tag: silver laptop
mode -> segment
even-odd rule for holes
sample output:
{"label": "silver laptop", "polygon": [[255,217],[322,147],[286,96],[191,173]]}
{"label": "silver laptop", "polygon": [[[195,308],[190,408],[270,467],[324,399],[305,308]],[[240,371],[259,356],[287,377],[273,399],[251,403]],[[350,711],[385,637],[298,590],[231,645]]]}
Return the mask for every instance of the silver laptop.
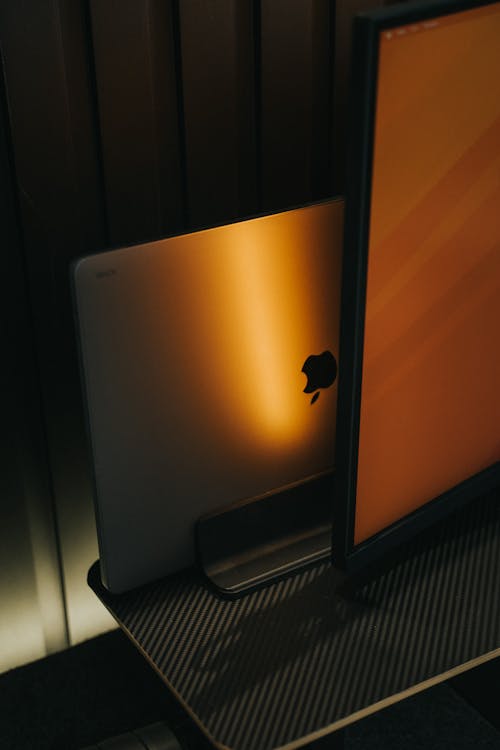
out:
{"label": "silver laptop", "polygon": [[102,581],[115,594],[186,567],[194,562],[194,522],[205,513],[275,490],[333,469],[336,405],[335,367],[338,352],[343,201],[333,201],[83,258],[74,266],[74,287],[95,482],[96,511]]}

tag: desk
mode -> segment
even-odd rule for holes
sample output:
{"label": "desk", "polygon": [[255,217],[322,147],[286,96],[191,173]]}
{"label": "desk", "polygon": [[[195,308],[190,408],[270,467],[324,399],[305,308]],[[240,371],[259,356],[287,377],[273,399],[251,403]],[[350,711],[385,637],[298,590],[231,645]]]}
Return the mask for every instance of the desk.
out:
{"label": "desk", "polygon": [[368,580],[347,582],[327,563],[321,563],[234,601],[219,599],[195,568],[122,595],[111,595],[101,586],[97,562],[88,573],[91,587],[215,747],[236,750],[265,750],[302,748],[380,709],[500,655],[500,497],[497,492],[469,505],[407,545],[404,555]]}

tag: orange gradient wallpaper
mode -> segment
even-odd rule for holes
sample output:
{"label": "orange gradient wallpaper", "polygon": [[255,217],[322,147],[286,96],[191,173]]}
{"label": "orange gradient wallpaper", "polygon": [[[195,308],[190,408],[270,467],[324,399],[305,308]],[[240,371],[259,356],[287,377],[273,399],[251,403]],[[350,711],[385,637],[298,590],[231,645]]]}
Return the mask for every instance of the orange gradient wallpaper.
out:
{"label": "orange gradient wallpaper", "polygon": [[359,544],[442,493],[500,460],[500,2],[488,6],[381,32],[377,90],[362,383],[355,530],[355,544]]}

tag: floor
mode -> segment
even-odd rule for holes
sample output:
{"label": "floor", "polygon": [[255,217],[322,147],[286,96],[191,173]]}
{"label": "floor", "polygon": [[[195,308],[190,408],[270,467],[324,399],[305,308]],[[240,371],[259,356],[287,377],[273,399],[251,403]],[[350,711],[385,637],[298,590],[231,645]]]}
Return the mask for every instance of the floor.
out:
{"label": "floor", "polygon": [[[78,750],[86,745],[162,720],[167,721],[186,750],[207,750],[210,746],[193,728],[184,713],[171,697],[162,683],[121,631],[113,631],[55,655],[0,675],[0,750]],[[500,660],[496,660],[448,683],[440,685],[364,720],[349,728],[346,739],[346,750],[441,750],[448,747],[458,750],[500,750]]]}

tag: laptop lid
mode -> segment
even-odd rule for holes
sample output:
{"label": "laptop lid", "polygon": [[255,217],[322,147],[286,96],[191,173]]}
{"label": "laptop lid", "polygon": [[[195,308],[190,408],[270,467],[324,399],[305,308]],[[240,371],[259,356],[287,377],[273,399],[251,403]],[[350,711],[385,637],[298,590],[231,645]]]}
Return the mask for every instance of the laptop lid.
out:
{"label": "laptop lid", "polygon": [[333,469],[336,405],[335,367],[338,349],[340,275],[343,211],[342,200],[332,201],[83,258],[74,267],[74,288],[95,483],[96,512],[103,583],[117,593],[183,568],[194,561],[193,524],[202,514]]}

